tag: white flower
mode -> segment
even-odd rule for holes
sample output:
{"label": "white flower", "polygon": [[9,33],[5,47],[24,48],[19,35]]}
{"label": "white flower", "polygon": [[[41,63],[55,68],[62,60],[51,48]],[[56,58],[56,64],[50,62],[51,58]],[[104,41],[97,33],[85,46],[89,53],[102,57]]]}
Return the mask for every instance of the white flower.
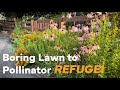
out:
{"label": "white flower", "polygon": [[102,15],[102,12],[95,12],[99,15]]}
{"label": "white flower", "polygon": [[71,13],[67,13],[67,18],[70,18],[68,19],[72,18],[72,17]]}
{"label": "white flower", "polygon": [[62,65],[66,62],[62,61],[58,63],[60,64],[61,65]]}
{"label": "white flower", "polygon": [[77,48],[73,48],[74,51],[77,51],[79,49]]}
{"label": "white flower", "polygon": [[54,47],[55,48],[53,49],[60,50],[60,47],[58,45]]}
{"label": "white flower", "polygon": [[67,32],[65,29],[59,29],[60,32],[64,34]]}
{"label": "white flower", "polygon": [[60,49],[60,52],[65,52],[65,50],[64,49]]}
{"label": "white flower", "polygon": [[46,39],[50,38],[49,37],[47,33],[44,33],[44,38]]}
{"label": "white flower", "polygon": [[50,36],[49,40],[52,41],[54,41],[54,37],[52,36]]}

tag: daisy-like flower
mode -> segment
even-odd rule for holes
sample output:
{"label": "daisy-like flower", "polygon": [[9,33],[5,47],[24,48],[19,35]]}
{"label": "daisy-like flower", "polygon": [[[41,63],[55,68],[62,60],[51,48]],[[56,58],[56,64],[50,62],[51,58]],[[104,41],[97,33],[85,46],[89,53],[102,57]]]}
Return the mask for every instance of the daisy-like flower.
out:
{"label": "daisy-like flower", "polygon": [[57,26],[54,25],[54,29],[57,29]]}
{"label": "daisy-like flower", "polygon": [[60,49],[60,52],[65,52],[65,50],[64,49]]}
{"label": "daisy-like flower", "polygon": [[84,26],[83,25],[82,30],[87,33],[89,30],[89,29],[88,25]]}
{"label": "daisy-like flower", "polygon": [[92,49],[93,51],[99,49],[100,49],[99,45],[95,44],[92,45]]}
{"label": "daisy-like flower", "polygon": [[85,53],[89,53],[89,48],[86,48],[84,49]]}
{"label": "daisy-like flower", "polygon": [[78,32],[78,30],[77,26],[72,26],[73,33],[74,32]]}
{"label": "daisy-like flower", "polygon": [[54,24],[57,28],[58,25],[56,21]]}
{"label": "daisy-like flower", "polygon": [[54,26],[53,22],[50,23],[50,28],[53,28]]}
{"label": "daisy-like flower", "polygon": [[81,36],[76,38],[78,39],[76,40],[83,41],[83,36]]}
{"label": "daisy-like flower", "polygon": [[87,36],[90,37],[91,35],[90,31],[88,34],[87,32]]}
{"label": "daisy-like flower", "polygon": [[88,50],[86,46],[81,46],[81,48],[80,49],[82,54],[84,54],[88,52]]}
{"label": "daisy-like flower", "polygon": [[97,48],[95,44],[93,44],[91,49],[93,50],[91,51],[97,50]]}
{"label": "daisy-like flower", "polygon": [[84,47],[83,44],[80,48],[81,52],[84,48]]}
{"label": "daisy-like flower", "polygon": [[99,45],[96,45],[97,49],[100,49]]}
{"label": "daisy-like flower", "polygon": [[72,19],[72,15],[71,12],[66,14],[68,15],[66,17],[70,19],[71,17]]}
{"label": "daisy-like flower", "polygon": [[91,54],[92,53],[92,49],[90,48],[89,47],[88,53]]}
{"label": "daisy-like flower", "polygon": [[51,35],[49,39],[50,41],[54,41],[54,37]]}
{"label": "daisy-like flower", "polygon": [[46,39],[50,38],[49,37],[47,33],[44,33],[44,38]]}
{"label": "daisy-like flower", "polygon": [[86,53],[84,51],[80,51],[80,54],[83,55]]}
{"label": "daisy-like flower", "polygon": [[60,29],[58,30],[64,34],[66,33],[66,30],[64,29]]}
{"label": "daisy-like flower", "polygon": [[102,15],[102,12],[95,12],[99,15]]}
{"label": "daisy-like flower", "polygon": [[87,14],[87,18],[93,18],[94,16],[93,17],[93,12],[91,12]]}
{"label": "daisy-like flower", "polygon": [[51,36],[55,38],[57,36],[53,33]]}
{"label": "daisy-like flower", "polygon": [[54,48],[54,49],[59,50],[60,50],[60,48],[57,44]]}

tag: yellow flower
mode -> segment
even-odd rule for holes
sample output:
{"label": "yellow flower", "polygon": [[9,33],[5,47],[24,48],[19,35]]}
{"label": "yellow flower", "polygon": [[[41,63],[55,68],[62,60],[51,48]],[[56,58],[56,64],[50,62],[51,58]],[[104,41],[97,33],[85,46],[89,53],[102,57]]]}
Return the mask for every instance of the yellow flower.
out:
{"label": "yellow flower", "polygon": [[26,41],[26,38],[24,38],[20,41],[23,43],[27,42]]}
{"label": "yellow flower", "polygon": [[17,55],[17,53],[14,53],[15,58]]}
{"label": "yellow flower", "polygon": [[29,38],[30,36],[30,34],[25,34],[25,38]]}
{"label": "yellow flower", "polygon": [[20,43],[17,45],[20,47],[23,45]]}
{"label": "yellow flower", "polygon": [[24,51],[20,48],[17,49],[17,54],[19,54],[23,52]]}
{"label": "yellow flower", "polygon": [[24,55],[27,55],[29,53],[26,49],[24,52]]}
{"label": "yellow flower", "polygon": [[16,66],[20,66],[20,64],[18,60],[16,63]]}

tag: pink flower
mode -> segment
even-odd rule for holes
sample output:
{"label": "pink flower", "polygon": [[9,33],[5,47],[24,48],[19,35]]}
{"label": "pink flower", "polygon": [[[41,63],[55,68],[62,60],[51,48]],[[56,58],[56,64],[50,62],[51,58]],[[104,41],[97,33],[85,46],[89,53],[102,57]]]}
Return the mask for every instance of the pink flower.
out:
{"label": "pink flower", "polygon": [[57,29],[56,25],[55,27],[54,25],[54,29]]}
{"label": "pink flower", "polygon": [[82,41],[83,41],[83,37],[81,36],[82,37],[77,37],[77,40]]}
{"label": "pink flower", "polygon": [[91,33],[88,33],[87,36],[90,37],[91,35]]}
{"label": "pink flower", "polygon": [[99,45],[95,44],[92,45],[92,49],[93,51],[99,49],[100,49]]}
{"label": "pink flower", "polygon": [[91,54],[92,53],[92,49],[89,48],[88,53]]}
{"label": "pink flower", "polygon": [[80,48],[81,52],[84,48],[84,46],[81,46]]}
{"label": "pink flower", "polygon": [[86,54],[88,51],[87,47],[84,47],[82,51],[84,51]]}
{"label": "pink flower", "polygon": [[89,48],[84,48],[85,53],[89,53]]}
{"label": "pink flower", "polygon": [[80,30],[78,31],[82,33],[83,32],[81,28]]}
{"label": "pink flower", "polygon": [[84,51],[80,51],[80,54],[84,55],[86,53]]}
{"label": "pink flower", "polygon": [[78,32],[78,28],[76,26],[72,26],[73,33],[74,32]]}
{"label": "pink flower", "polygon": [[83,25],[82,30],[87,33],[89,29],[89,27],[88,26],[84,26]]}
{"label": "pink flower", "polygon": [[93,18],[94,17],[92,12],[91,12],[87,14],[87,18]]}
{"label": "pink flower", "polygon": [[57,28],[58,25],[55,21],[54,26],[56,26]]}

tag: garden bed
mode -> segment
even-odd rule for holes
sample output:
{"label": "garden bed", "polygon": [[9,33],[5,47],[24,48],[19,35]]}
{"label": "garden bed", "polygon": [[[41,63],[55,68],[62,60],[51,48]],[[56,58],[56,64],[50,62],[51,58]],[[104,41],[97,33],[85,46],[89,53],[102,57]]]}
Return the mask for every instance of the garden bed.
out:
{"label": "garden bed", "polygon": [[[109,22],[109,19],[107,19],[103,22],[105,23],[101,22],[99,24],[99,31],[96,32],[94,27],[91,28],[90,32],[86,33],[80,30],[74,32],[74,30],[54,29],[46,29],[45,31],[39,32],[27,33],[20,27],[17,28],[13,31],[12,36],[12,41],[13,45],[16,49],[16,51],[14,55],[16,56],[21,54],[29,56],[34,55],[34,56],[38,57],[38,54],[41,54],[42,56],[43,57],[47,55],[52,56],[61,56],[61,55],[65,56],[65,59],[67,59],[63,62],[57,61],[59,62],[50,62],[52,61],[44,62],[39,62],[37,57],[34,66],[46,67],[50,67],[54,69],[56,65],[83,65],[81,64],[87,65],[89,64],[94,66],[95,65],[97,64],[104,65],[105,69],[104,73],[96,74],[90,73],[92,74],[81,73],[83,74],[78,74],[75,72],[74,72],[71,74],[55,74],[54,71],[51,72],[49,76],[52,77],[63,77],[74,78],[72,77],[81,78],[95,78],[116,77],[120,77],[119,69],[120,65],[119,54],[120,56],[120,49],[119,42],[116,41],[116,38],[120,39],[119,33],[120,33],[115,22],[116,22],[114,18],[113,19],[112,26],[110,26],[105,22]],[[68,54],[77,56],[78,58],[79,59],[75,62],[68,62],[67,57]],[[30,65],[30,62],[25,61],[23,62],[19,61],[16,65],[21,66],[21,65],[25,66]]]}

